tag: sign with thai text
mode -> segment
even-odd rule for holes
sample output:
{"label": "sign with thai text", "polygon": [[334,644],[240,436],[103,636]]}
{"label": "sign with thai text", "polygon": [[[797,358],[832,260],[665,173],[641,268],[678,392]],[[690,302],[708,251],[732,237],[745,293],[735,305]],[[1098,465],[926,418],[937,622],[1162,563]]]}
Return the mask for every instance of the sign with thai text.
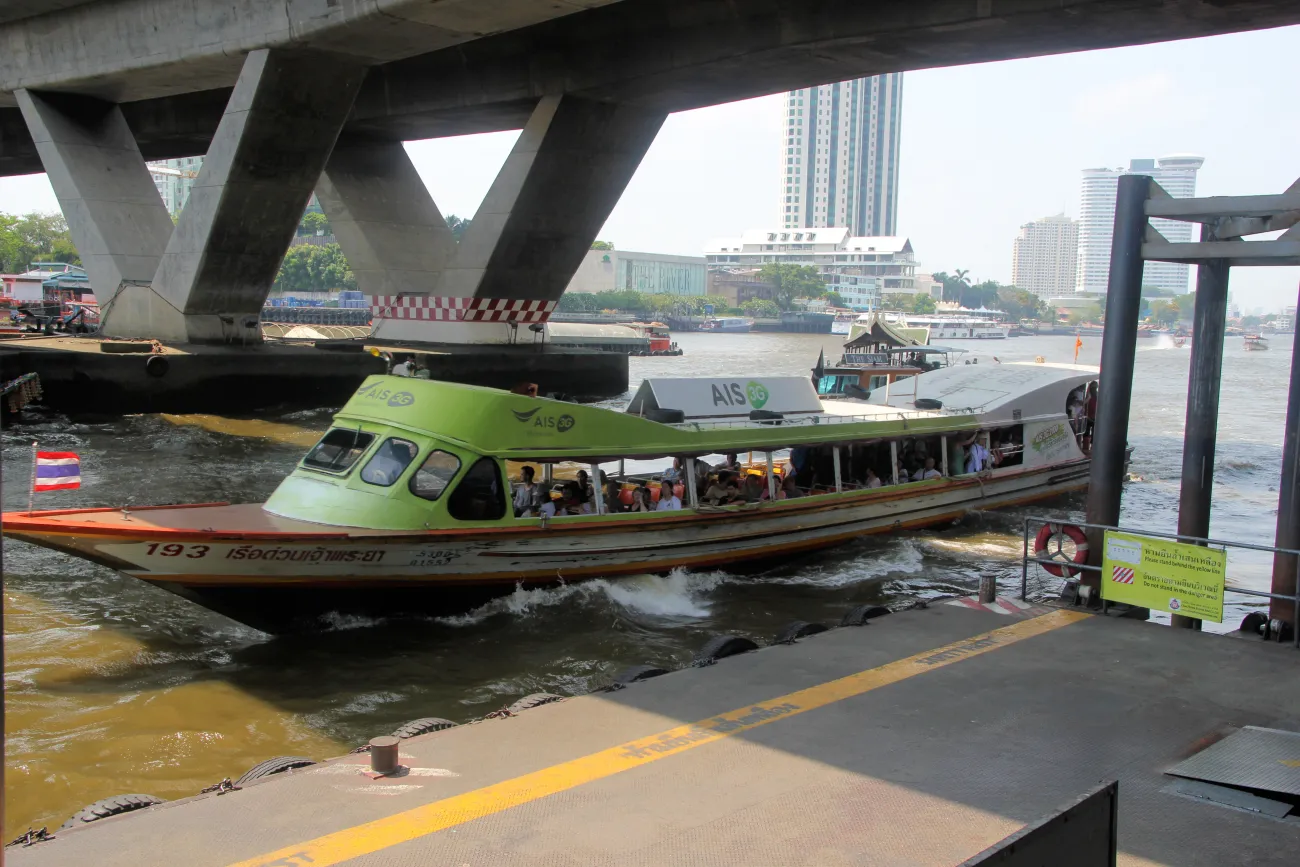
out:
{"label": "sign with thai text", "polygon": [[1226,583],[1226,551],[1219,549],[1107,530],[1105,535],[1101,592],[1103,599],[1215,622],[1223,621],[1223,600]]}

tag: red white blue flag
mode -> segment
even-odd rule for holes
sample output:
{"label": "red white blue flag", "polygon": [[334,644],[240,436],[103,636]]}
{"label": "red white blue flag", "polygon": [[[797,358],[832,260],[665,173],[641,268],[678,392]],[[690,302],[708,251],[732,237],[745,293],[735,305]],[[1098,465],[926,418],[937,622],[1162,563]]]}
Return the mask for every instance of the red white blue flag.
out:
{"label": "red white blue flag", "polygon": [[47,491],[79,488],[81,484],[79,459],[76,453],[68,452],[51,452],[37,451],[36,456],[35,474],[33,484],[33,491]]}

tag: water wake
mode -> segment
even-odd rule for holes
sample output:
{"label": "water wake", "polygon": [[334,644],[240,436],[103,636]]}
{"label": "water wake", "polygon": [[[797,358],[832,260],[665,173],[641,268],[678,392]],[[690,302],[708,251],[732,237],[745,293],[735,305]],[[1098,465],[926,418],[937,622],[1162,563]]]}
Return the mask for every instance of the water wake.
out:
{"label": "water wake", "polygon": [[720,572],[691,573],[676,568],[667,576],[643,575],[614,580],[596,579],[550,588],[527,589],[518,585],[510,595],[495,599],[465,614],[435,618],[435,622],[454,627],[472,626],[494,616],[527,617],[557,606],[578,603],[610,603],[627,611],[659,617],[700,618],[709,615],[708,593],[729,579]]}
{"label": "water wake", "polygon": [[799,574],[769,576],[761,580],[776,584],[808,586],[822,588],[840,588],[868,581],[878,580],[900,573],[912,573],[920,569],[925,554],[913,539],[904,539],[884,551],[875,550],[863,553],[844,562],[822,565],[802,565]]}

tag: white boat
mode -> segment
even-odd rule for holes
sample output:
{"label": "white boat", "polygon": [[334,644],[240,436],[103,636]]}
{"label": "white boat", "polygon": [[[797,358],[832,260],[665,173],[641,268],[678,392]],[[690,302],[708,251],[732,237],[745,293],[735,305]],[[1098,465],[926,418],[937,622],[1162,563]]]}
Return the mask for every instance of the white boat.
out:
{"label": "white boat", "polygon": [[928,327],[931,340],[992,339],[1005,339],[1009,337],[1011,326],[995,319],[977,316],[936,314],[928,315],[898,314],[907,327]]}
{"label": "white boat", "polygon": [[753,320],[737,317],[721,317],[706,320],[700,327],[701,331],[717,333],[749,333],[753,325]]}
{"label": "white boat", "polygon": [[844,312],[836,314],[831,326],[831,334],[848,336],[857,315],[851,312]]}

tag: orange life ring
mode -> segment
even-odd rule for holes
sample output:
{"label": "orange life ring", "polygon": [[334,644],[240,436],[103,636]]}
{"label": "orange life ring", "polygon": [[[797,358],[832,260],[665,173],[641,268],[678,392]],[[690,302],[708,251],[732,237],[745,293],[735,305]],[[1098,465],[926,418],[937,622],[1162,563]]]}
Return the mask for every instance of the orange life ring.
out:
{"label": "orange life ring", "polygon": [[[1035,556],[1041,566],[1050,573],[1058,577],[1073,577],[1084,570],[1071,569],[1067,563],[1086,564],[1088,558],[1089,546],[1084,531],[1077,526],[1048,523],[1043,526],[1035,538],[1034,547]],[[1072,560],[1065,557],[1062,545],[1063,537],[1067,537],[1075,543],[1076,549]],[[1047,551],[1052,539],[1056,539],[1055,550],[1044,557],[1040,556],[1042,552]]]}

